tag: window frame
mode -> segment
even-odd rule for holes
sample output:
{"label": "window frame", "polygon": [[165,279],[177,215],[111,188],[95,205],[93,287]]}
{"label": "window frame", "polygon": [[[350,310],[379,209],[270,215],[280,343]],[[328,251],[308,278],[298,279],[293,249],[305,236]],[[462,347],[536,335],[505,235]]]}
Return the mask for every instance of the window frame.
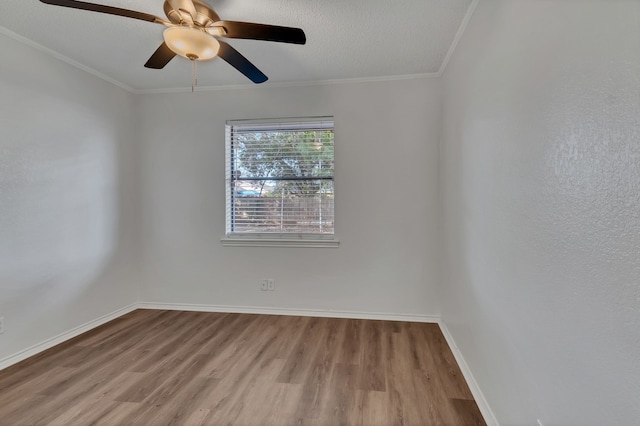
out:
{"label": "window frame", "polygon": [[[301,131],[311,127],[314,123],[324,127],[330,122],[330,128],[335,132],[334,116],[318,116],[316,117],[293,117],[262,119],[227,120],[225,124],[225,235],[221,240],[222,246],[283,247],[291,247],[302,248],[306,247],[329,248],[338,248],[339,242],[335,235],[335,197],[333,216],[334,234],[298,233],[269,233],[235,232],[231,231],[233,189],[231,184],[232,162],[232,140],[231,133],[233,126],[249,127],[253,124],[257,127],[280,126],[291,129],[299,122]],[[335,150],[334,151],[333,184],[334,198],[335,196]],[[309,124],[308,128],[305,124]]]}

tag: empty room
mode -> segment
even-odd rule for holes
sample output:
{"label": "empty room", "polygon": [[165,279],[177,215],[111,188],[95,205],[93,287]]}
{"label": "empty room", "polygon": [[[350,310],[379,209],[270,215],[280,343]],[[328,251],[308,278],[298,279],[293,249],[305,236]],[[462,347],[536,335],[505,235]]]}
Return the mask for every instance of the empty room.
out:
{"label": "empty room", "polygon": [[307,425],[412,426],[435,425],[640,425],[640,0],[303,0],[2,0],[0,8],[0,425]]}

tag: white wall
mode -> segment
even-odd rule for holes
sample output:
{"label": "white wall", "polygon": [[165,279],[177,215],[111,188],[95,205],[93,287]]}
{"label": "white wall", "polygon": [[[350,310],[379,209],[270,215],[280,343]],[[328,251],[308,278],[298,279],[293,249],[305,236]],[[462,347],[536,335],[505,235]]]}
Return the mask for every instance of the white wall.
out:
{"label": "white wall", "polygon": [[0,34],[0,48],[3,58],[0,68],[0,314],[5,320],[5,333],[0,336],[0,360],[38,343],[135,302],[137,298],[135,270],[135,203],[136,179],[134,165],[137,156],[133,143],[133,96],[110,84]]}
{"label": "white wall", "polygon": [[482,0],[445,74],[442,173],[447,260],[443,296],[443,317],[501,424],[535,424],[538,417],[545,425],[630,425],[640,421],[640,1],[544,1]]}
{"label": "white wall", "polygon": [[[225,90],[204,92],[144,95],[140,101],[143,172],[142,182],[146,281],[141,292],[141,301],[195,304],[328,310],[394,314],[439,315],[438,285],[437,202],[437,150],[441,87],[438,80],[418,79],[404,81]],[[225,120],[330,115],[335,116],[336,233],[341,242],[340,248],[254,248],[222,247],[220,241],[225,232],[225,193],[224,128]],[[276,292],[259,292],[260,278],[275,278]]]}
{"label": "white wall", "polygon": [[[538,417],[546,424],[636,424],[640,416],[640,289],[640,143],[640,3],[634,0],[527,1],[482,0],[445,74],[443,95],[440,80],[415,80],[227,90],[135,96],[1,35],[0,50],[7,59],[0,68],[0,316],[5,316],[6,332],[0,336],[0,359],[135,301],[426,315],[440,314],[440,294],[444,319],[501,424],[534,424]],[[222,247],[219,240],[224,234],[224,123],[227,119],[333,115],[336,123],[336,224],[339,249],[280,249]],[[258,292],[260,278],[276,278],[277,292]],[[442,283],[439,275],[442,234],[447,258]]]}

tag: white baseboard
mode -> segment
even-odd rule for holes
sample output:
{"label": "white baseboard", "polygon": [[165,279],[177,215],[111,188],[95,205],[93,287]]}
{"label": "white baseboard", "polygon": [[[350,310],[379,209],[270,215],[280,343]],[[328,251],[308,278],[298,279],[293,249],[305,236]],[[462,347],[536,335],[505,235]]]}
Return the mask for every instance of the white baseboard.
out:
{"label": "white baseboard", "polygon": [[182,304],[170,303],[139,302],[137,308],[142,309],[175,310],[188,311],[257,314],[295,316],[303,316],[339,318],[381,320],[432,323],[439,323],[440,317],[436,315],[425,315],[381,313],[350,311],[324,310],[280,308],[264,307],[239,306],[219,305]]}
{"label": "white baseboard", "polygon": [[137,304],[133,304],[102,316],[49,339],[25,349],[13,355],[0,359],[0,370],[4,369],[37,354],[86,332],[108,322],[137,309]]}
{"label": "white baseboard", "polygon": [[488,426],[499,426],[499,423],[496,418],[472,373],[461,352],[457,346],[453,337],[444,323],[440,320],[439,325],[444,336],[458,364],[483,417]]}

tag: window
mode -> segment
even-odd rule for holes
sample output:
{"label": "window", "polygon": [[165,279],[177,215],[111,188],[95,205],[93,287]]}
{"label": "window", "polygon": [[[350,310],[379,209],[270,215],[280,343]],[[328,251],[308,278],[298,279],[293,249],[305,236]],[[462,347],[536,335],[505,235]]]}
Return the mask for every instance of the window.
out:
{"label": "window", "polygon": [[[334,241],[334,143],[333,120],[330,116],[316,118],[269,120],[243,120],[226,122],[226,239],[222,241],[234,246],[233,241],[252,241],[258,245],[317,245],[303,242]],[[282,241],[297,241],[299,244],[287,244]]]}

